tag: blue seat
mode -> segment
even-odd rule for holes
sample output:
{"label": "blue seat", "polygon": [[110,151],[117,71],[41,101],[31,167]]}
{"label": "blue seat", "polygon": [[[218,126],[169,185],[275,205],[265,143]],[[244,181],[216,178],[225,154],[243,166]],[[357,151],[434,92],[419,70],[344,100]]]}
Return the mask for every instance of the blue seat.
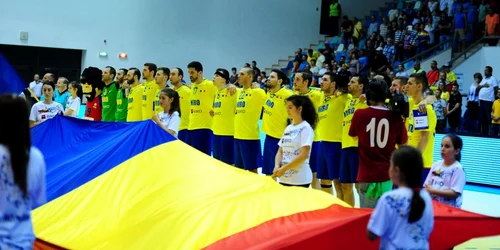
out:
{"label": "blue seat", "polygon": [[415,61],[411,60],[412,61],[407,61],[409,62],[405,63],[404,67],[405,69],[412,68],[414,65]]}
{"label": "blue seat", "polygon": [[396,72],[397,70],[398,65],[401,63],[401,62],[397,60],[396,60],[393,65],[393,67],[395,70]]}

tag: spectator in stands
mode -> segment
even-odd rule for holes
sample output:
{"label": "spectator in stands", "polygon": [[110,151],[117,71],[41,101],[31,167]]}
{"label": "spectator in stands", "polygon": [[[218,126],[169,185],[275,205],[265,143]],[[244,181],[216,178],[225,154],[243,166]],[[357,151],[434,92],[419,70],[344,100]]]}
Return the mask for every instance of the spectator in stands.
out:
{"label": "spectator in stands", "polygon": [[403,64],[399,64],[398,67],[398,72],[396,73],[396,77],[404,77],[409,78],[409,77],[408,73],[404,70],[404,66]]}
{"label": "spectator in stands", "polygon": [[459,87],[457,83],[455,83],[452,87],[452,91],[450,97],[447,108],[448,112],[447,116],[448,120],[449,128],[449,132],[454,134],[454,133],[458,132],[462,110],[461,111],[462,103],[462,97],[460,92],[458,91]]}
{"label": "spectator in stands", "polygon": [[[499,29],[500,31],[499,21],[500,23],[499,16],[499,15],[495,13],[494,12],[492,8],[488,8],[488,14],[485,19],[485,24],[486,24],[485,28],[485,32],[486,36],[499,36],[500,34]],[[490,46],[496,46],[498,42],[498,38],[492,38],[487,40]]]}
{"label": "spectator in stands", "polygon": [[424,75],[427,73],[421,68],[421,64],[420,61],[416,61],[414,64],[414,69],[412,73],[413,74],[420,74]]}
{"label": "spectator in stands", "polygon": [[238,75],[237,70],[234,66],[232,69],[232,74],[230,78],[230,82],[231,84],[235,84],[236,83],[238,79]]}
{"label": "spectator in stands", "polygon": [[416,37],[415,44],[417,48],[416,49],[416,54],[419,54],[424,52],[428,47],[430,38],[429,34],[424,28],[424,24],[420,23],[416,25],[415,24],[416,32],[417,32]]}
{"label": "spectator in stands", "polygon": [[440,75],[440,82],[438,84],[438,88],[441,92],[441,98],[447,102],[449,101],[450,95],[448,91],[447,92],[446,84],[446,80],[442,78],[444,74],[442,72]]}
{"label": "spectator in stands", "polygon": [[465,30],[468,26],[467,22],[467,18],[463,12],[463,8],[460,4],[458,7],[457,11],[454,16],[453,28],[454,30],[454,39],[455,43],[458,43],[458,50],[461,51],[466,48],[465,47]]}
{"label": "spectator in stands", "polygon": [[[467,100],[467,106],[466,104],[467,109],[466,114],[467,112],[467,119],[464,125],[469,132],[476,132],[477,130],[477,123],[479,119],[479,112],[480,114],[479,105],[479,91],[478,87],[481,82],[483,78],[480,72],[474,74],[474,81],[473,83],[469,89]],[[465,114],[464,116],[464,121],[465,119]]]}
{"label": "spectator in stands", "polygon": [[395,37],[395,32],[396,32],[398,28],[396,27],[398,27],[397,22],[392,22],[390,26],[389,24],[388,31],[388,32],[386,36],[387,38],[391,38],[394,39]]}
{"label": "spectator in stands", "polygon": [[358,55],[356,53],[352,53],[351,56],[351,60],[349,62],[349,70],[351,73],[351,75],[358,74],[360,70],[360,63],[358,59]]}
{"label": "spectator in stands", "polygon": [[405,34],[403,39],[404,47],[405,58],[407,59],[412,57],[415,56],[416,50],[415,42],[416,42],[417,33],[409,28],[410,27],[406,27],[406,29]]}
{"label": "spectator in stands", "polygon": [[386,57],[390,66],[391,64],[392,66],[396,59],[396,49],[392,38],[387,38],[387,44],[384,46],[383,53]]}
{"label": "spectator in stands", "polygon": [[341,25],[341,31],[343,34],[342,43],[344,43],[345,44],[353,34],[353,27],[354,25],[352,21],[346,16],[344,16]]}
{"label": "spectator in stands", "polygon": [[[302,55],[303,55],[301,47],[300,49],[299,47],[295,53],[295,61],[299,62],[300,63],[302,59]],[[251,66],[249,65],[248,65],[249,68]],[[246,64],[245,67],[247,67],[247,66]]]}
{"label": "spectator in stands", "polygon": [[435,84],[438,82],[439,76],[439,71],[437,63],[434,59],[431,63],[431,68],[429,72],[427,72],[427,77],[430,88],[434,91],[439,87]]}
{"label": "spectator in stands", "polygon": [[397,17],[399,16],[399,12],[397,8],[397,5],[394,3],[391,4],[391,9],[388,13],[389,20],[390,22],[397,21]]}
{"label": "spectator in stands", "polygon": [[319,49],[318,51],[319,55],[316,62],[316,66],[321,69],[322,68],[324,63],[325,63],[325,54],[324,56],[325,50],[323,49]]}
{"label": "spectator in stands", "polygon": [[433,45],[435,41],[434,30],[432,22],[432,19],[426,19],[426,23],[425,24],[424,29],[429,35],[429,42],[428,47],[432,47],[430,46]]}
{"label": "spectator in stands", "polygon": [[438,4],[437,0],[430,0],[428,3],[428,10],[432,12],[435,12],[433,11],[437,10]]}
{"label": "spectator in stands", "polygon": [[478,20],[478,24],[476,27],[477,30],[481,32],[480,33],[482,36],[484,31],[485,26],[486,14],[487,16],[490,7],[486,0],[482,0],[482,2],[480,6],[479,7]]}
{"label": "spectator in stands", "polygon": [[42,94],[42,86],[43,84],[38,74],[35,74],[34,77],[34,81],[33,81],[29,84],[29,88],[32,89],[35,95],[39,100]]}
{"label": "spectator in stands", "polygon": [[371,18],[371,22],[368,29],[367,33],[370,34],[378,34],[379,30],[379,25],[377,20],[375,16],[372,15]]}
{"label": "spectator in stands", "polygon": [[480,104],[480,118],[481,132],[484,136],[489,134],[489,129],[491,121],[491,115],[493,102],[495,99],[495,93],[497,93],[498,85],[498,81],[492,74],[493,70],[491,66],[486,66],[484,73],[485,76],[481,82],[478,86],[479,90],[479,96],[478,96]]}
{"label": "spectator in stands", "polygon": [[302,59],[300,64],[298,70],[303,70],[305,69],[308,64],[309,66],[308,60],[307,62],[308,56],[306,55],[302,55]]}
{"label": "spectator in stands", "polygon": [[434,111],[435,111],[437,120],[436,127],[436,132],[443,133],[444,133],[446,126],[447,106],[447,105],[446,101],[441,98],[442,92],[439,88],[434,93],[435,101],[432,103]]}
{"label": "spectator in stands", "polygon": [[323,66],[319,69],[318,74],[318,75],[316,76],[321,77],[327,72],[330,72],[330,65],[327,63],[323,63]]}
{"label": "spectator in stands", "polygon": [[[452,26],[451,22],[446,14],[446,12],[441,12],[441,17],[439,23],[438,23],[440,35],[440,43],[442,43],[450,39],[451,32],[451,28]],[[443,47],[447,49],[447,45]]]}
{"label": "spectator in stands", "polygon": [[395,32],[394,39],[396,51],[396,60],[400,61],[404,61],[405,58],[404,53],[404,41],[405,31],[403,27],[403,26],[398,24],[397,29]]}
{"label": "spectator in stands", "polygon": [[491,135],[494,136],[500,136],[500,90],[497,90],[496,95],[496,99],[493,104],[492,108],[492,112],[491,114],[492,118],[492,122],[491,131],[492,131]]}
{"label": "spectator in stands", "polygon": [[366,55],[366,51],[363,49],[359,51],[359,62],[360,66],[359,73],[361,76],[365,76],[365,78],[368,74],[369,65],[368,64],[368,59]]}
{"label": "spectator in stands", "polygon": [[362,22],[360,21],[355,17],[353,19],[353,41],[355,45],[358,45],[361,38],[362,39],[365,35],[365,31],[363,28]]}
{"label": "spectator in stands", "polygon": [[376,50],[376,54],[372,62],[368,61],[371,65],[371,71],[378,72],[384,72],[389,65],[387,57],[383,54],[383,49],[382,47],[378,47]]}
{"label": "spectator in stands", "polygon": [[451,92],[452,85],[457,82],[456,74],[452,71],[451,70],[451,64],[447,63],[446,63],[443,65],[444,71],[446,74],[446,79],[447,83],[446,87],[448,92]]}
{"label": "spectator in stands", "polygon": [[379,34],[382,38],[387,39],[387,35],[390,24],[388,19],[387,17],[383,17],[382,20],[382,22],[379,27]]}

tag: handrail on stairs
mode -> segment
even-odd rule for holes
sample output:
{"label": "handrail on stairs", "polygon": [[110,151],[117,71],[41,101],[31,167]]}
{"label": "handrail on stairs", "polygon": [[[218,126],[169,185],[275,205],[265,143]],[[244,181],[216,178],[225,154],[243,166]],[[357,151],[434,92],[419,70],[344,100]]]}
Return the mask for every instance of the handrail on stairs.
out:
{"label": "handrail on stairs", "polygon": [[[412,57],[401,62],[401,64],[405,65],[408,62],[413,61],[417,61],[422,60],[419,58],[427,59],[422,57],[425,55],[427,55],[431,53],[432,52],[436,51],[446,44],[451,43],[452,41],[452,39],[448,39],[435,45],[420,53]],[[445,49],[441,50],[443,51],[447,50]]]}
{"label": "handrail on stairs", "polygon": [[490,39],[500,39],[500,36],[483,36],[471,45],[461,52],[455,56],[450,60],[450,64],[453,65],[455,64],[453,63],[462,57],[463,57],[464,60],[468,58],[467,54],[478,45],[482,43],[484,44],[485,43]]}

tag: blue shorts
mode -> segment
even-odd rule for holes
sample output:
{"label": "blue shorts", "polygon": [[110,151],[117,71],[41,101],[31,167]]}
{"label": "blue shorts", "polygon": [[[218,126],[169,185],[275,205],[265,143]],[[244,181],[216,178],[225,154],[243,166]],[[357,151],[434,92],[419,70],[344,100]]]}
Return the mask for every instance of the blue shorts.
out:
{"label": "blue shorts", "polygon": [[350,148],[345,148],[341,150],[341,154],[340,173],[339,179],[341,183],[356,183],[358,171],[358,165],[359,161],[358,156],[358,148],[356,147],[348,147]]}
{"label": "blue shorts", "polygon": [[234,139],[234,162],[236,167],[246,170],[254,170],[261,167],[262,161],[261,144],[260,140],[248,140]]}
{"label": "blue shorts", "polygon": [[234,164],[234,140],[233,136],[228,136],[214,135],[212,139],[213,139],[213,148],[212,146],[213,152],[213,157],[225,163],[230,165]]}
{"label": "blue shorts", "polygon": [[183,130],[178,131],[178,139],[184,142],[185,143],[189,144],[188,141],[188,131],[187,129],[183,129]]}
{"label": "blue shorts", "polygon": [[341,154],[341,142],[328,142],[322,141],[320,148],[320,157],[317,172],[317,178],[323,180],[330,180],[339,179],[340,174]]}
{"label": "blue shorts", "polygon": [[275,138],[268,135],[266,135],[264,146],[263,158],[262,173],[266,175],[272,175],[275,165],[275,161],[276,155],[279,149],[279,145],[278,144],[280,140],[280,139]]}
{"label": "blue shorts", "polygon": [[309,164],[311,169],[313,173],[316,173],[317,171],[317,167],[320,162],[320,156],[321,158],[320,151],[320,147],[321,143],[319,142],[313,142],[311,149],[311,152],[309,160]]}
{"label": "blue shorts", "polygon": [[212,147],[211,149],[212,143],[212,138],[213,134],[211,130],[209,129],[197,129],[193,130],[188,130],[188,138],[187,140],[189,145],[198,150],[208,155],[211,155],[212,151]]}

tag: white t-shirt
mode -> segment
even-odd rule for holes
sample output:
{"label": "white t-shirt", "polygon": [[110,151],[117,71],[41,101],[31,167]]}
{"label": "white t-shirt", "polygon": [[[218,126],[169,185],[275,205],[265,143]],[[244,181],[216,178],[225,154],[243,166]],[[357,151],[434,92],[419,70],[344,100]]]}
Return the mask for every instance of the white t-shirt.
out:
{"label": "white t-shirt", "polygon": [[321,68],[322,68],[325,61],[325,57],[324,55],[320,55],[317,59],[316,63],[316,67]]}
{"label": "white t-shirt", "polygon": [[[291,124],[287,126],[281,139],[278,144],[282,148],[283,154],[281,164],[283,166],[291,162],[294,158],[298,156],[302,147],[307,146],[312,147],[314,136],[314,131],[308,122],[304,121],[296,125]],[[279,182],[292,185],[301,185],[310,184],[312,181],[312,172],[309,166],[309,156],[299,167],[287,170],[284,175],[279,178]],[[311,148],[308,153],[310,155]]]}
{"label": "white t-shirt", "polygon": [[74,112],[69,116],[74,117],[78,117],[79,111],[81,105],[81,101],[79,97],[75,97],[75,98],[72,97],[68,99],[66,106],[65,113],[71,109]]}
{"label": "white t-shirt", "polygon": [[4,217],[0,221],[0,249],[11,249],[15,246],[21,249],[32,249],[33,243],[35,239],[31,218],[31,210],[42,205],[46,202],[45,173],[45,163],[42,153],[37,149],[32,147],[30,151],[27,173],[28,197],[24,197],[21,190],[14,182],[12,167],[10,161],[10,153],[4,145],[0,144],[0,215]]}
{"label": "white t-shirt", "polygon": [[163,112],[159,113],[160,122],[170,130],[176,131],[174,136],[177,137],[179,125],[180,123],[180,116],[178,112],[176,111],[170,115],[167,113]]}
{"label": "white t-shirt", "polygon": [[36,96],[36,97],[40,98],[41,97],[43,84],[41,81],[39,82],[34,81],[29,84],[29,88],[33,90],[33,91]]}
{"label": "white t-shirt", "polygon": [[479,100],[494,102],[495,101],[495,97],[494,88],[498,86],[498,80],[493,76],[487,78],[486,77],[480,82],[479,86],[481,86],[488,83],[489,87],[484,87],[480,89],[479,94]]}
{"label": "white t-shirt", "polygon": [[408,188],[398,188],[382,195],[378,201],[374,211],[371,216],[368,225],[368,230],[380,237],[380,244],[379,249],[389,250],[396,249],[429,249],[429,236],[433,229],[434,220],[432,200],[428,192],[424,190],[420,190],[420,195],[423,199],[425,203],[425,207],[421,219],[411,224],[407,221],[410,210],[413,191]]}
{"label": "white t-shirt", "polygon": [[453,207],[461,208],[462,202],[462,196],[465,184],[466,184],[466,178],[465,173],[461,164],[457,161],[449,166],[445,166],[443,160],[434,163],[424,183],[424,184],[431,185],[433,189],[442,190],[452,190],[460,194],[456,199],[452,199],[446,198],[439,196],[432,196],[435,200]]}
{"label": "white t-shirt", "polygon": [[52,118],[58,114],[58,112],[63,112],[63,107],[61,104],[54,101],[50,104],[46,104],[42,101],[40,101],[33,105],[32,109],[31,110],[29,120],[32,121],[37,122],[44,121],[48,119]]}

